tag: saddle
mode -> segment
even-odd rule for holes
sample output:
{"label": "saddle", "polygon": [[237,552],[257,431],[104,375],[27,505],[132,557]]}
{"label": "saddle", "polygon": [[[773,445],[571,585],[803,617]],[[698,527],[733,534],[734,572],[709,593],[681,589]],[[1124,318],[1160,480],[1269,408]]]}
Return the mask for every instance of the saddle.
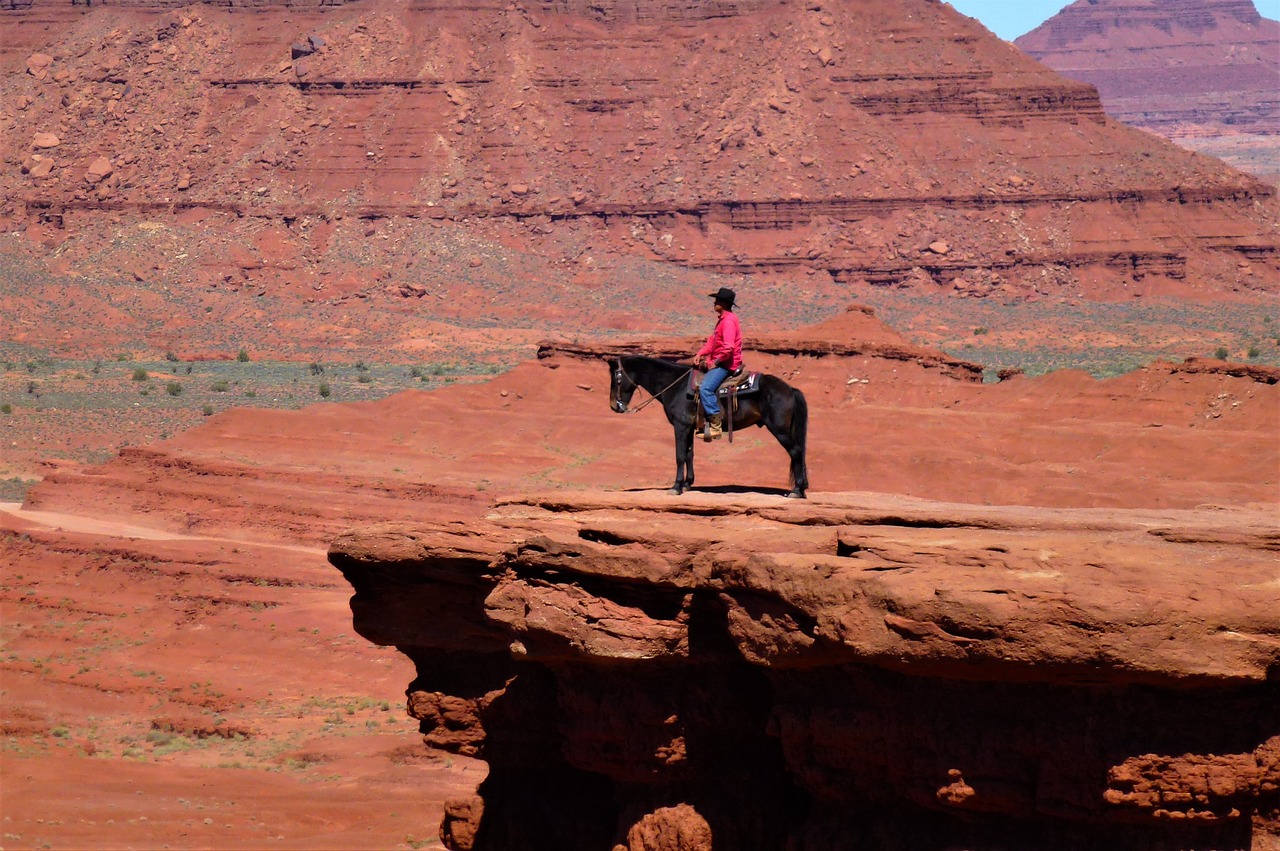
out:
{"label": "saddle", "polygon": [[[747,372],[745,364],[736,371],[731,373],[717,390],[717,397],[729,399],[737,396],[753,394],[759,391],[761,373],[757,371]],[[695,399],[698,394],[698,389],[705,374],[704,370],[694,370],[690,375],[690,381],[686,391],[686,398]]]}

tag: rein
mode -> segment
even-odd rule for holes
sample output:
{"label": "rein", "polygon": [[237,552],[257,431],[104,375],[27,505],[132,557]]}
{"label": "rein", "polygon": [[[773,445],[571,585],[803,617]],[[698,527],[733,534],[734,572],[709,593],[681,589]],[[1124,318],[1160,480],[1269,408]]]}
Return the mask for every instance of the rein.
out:
{"label": "rein", "polygon": [[[694,368],[692,366],[672,382],[656,394],[652,394],[650,399],[646,400],[638,406],[634,408],[629,408],[623,413],[637,413],[642,410],[692,373]],[[634,385],[639,389],[644,389],[626,371],[619,361],[619,373],[627,378]]]}

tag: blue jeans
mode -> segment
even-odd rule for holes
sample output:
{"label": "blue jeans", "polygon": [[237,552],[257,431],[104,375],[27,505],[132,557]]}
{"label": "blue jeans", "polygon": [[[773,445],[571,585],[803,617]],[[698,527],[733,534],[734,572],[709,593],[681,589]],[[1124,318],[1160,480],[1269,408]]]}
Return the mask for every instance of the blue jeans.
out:
{"label": "blue jeans", "polygon": [[699,392],[704,411],[708,416],[721,414],[721,409],[716,396],[716,392],[720,386],[727,378],[731,374],[729,370],[717,366],[709,370],[702,380],[699,388]]}

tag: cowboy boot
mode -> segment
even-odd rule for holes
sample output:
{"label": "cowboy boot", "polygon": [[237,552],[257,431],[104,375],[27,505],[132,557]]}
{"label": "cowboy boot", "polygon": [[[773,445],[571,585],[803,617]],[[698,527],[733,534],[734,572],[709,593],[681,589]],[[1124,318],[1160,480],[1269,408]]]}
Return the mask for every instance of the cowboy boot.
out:
{"label": "cowboy boot", "polygon": [[723,434],[723,413],[717,414],[709,415],[708,419],[707,440],[719,439]]}

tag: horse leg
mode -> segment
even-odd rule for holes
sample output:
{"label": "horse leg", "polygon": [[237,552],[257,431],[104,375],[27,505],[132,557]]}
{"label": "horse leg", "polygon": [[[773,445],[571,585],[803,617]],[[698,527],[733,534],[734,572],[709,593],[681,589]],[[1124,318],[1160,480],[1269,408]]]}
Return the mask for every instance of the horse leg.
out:
{"label": "horse leg", "polygon": [[694,439],[695,429],[691,424],[685,432],[686,436],[685,441],[685,481],[686,489],[692,489],[694,482]]}
{"label": "horse leg", "polygon": [[675,482],[669,493],[679,495],[692,484],[691,453],[687,448],[692,442],[692,426],[676,425],[674,431],[676,466],[676,475]]}
{"label": "horse leg", "polygon": [[790,478],[793,489],[787,494],[788,498],[804,499],[808,485],[803,446],[793,439],[788,426],[776,422],[774,417],[767,417],[765,424],[768,429],[787,452],[790,458]]}

